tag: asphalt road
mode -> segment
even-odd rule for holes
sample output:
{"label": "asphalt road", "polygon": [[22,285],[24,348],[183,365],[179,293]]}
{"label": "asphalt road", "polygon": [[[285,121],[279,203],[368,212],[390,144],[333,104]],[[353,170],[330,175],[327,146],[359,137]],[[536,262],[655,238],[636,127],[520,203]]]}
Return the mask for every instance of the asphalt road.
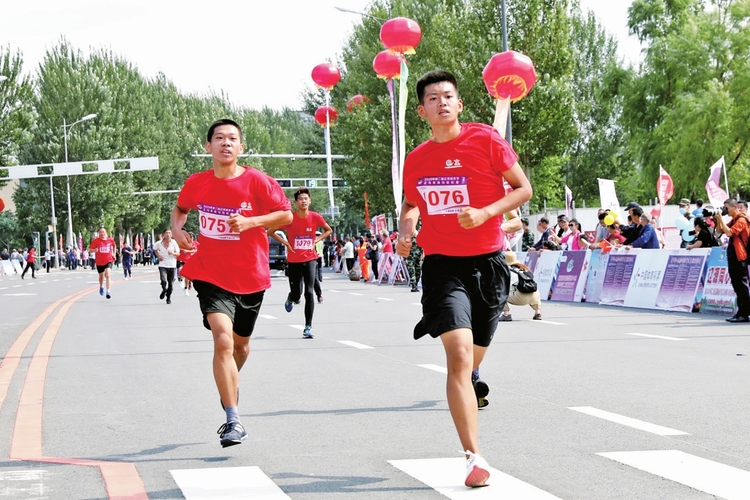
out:
{"label": "asphalt road", "polygon": [[[132,280],[123,281],[117,271],[110,301],[98,295],[94,270],[40,272],[38,280],[0,277],[0,455],[0,498],[38,499],[171,498],[232,498],[227,476],[251,483],[249,466],[259,469],[282,495],[295,500],[340,499],[445,499],[435,484],[427,484],[388,461],[415,460],[415,468],[435,471],[462,455],[445,398],[445,358],[440,341],[428,338],[414,342],[410,331],[420,316],[419,296],[402,286],[366,285],[326,271],[323,284],[325,303],[315,305],[314,340],[302,340],[303,306],[285,313],[286,278],[275,277],[263,305],[240,384],[240,416],[250,436],[241,445],[222,449],[216,431],[224,420],[211,370],[212,346],[210,333],[202,327],[197,298],[177,288],[171,306],[159,300],[158,275],[153,267],[137,267]],[[514,322],[501,323],[480,373],[490,386],[490,405],[480,412],[480,444],[489,464],[497,470],[490,487],[468,492],[456,483],[454,498],[555,498],[570,500],[750,498],[750,328],[711,316],[626,309],[581,304],[544,303],[542,321],[531,321],[532,309],[512,307]],[[202,478],[203,496],[189,496],[175,477]]]}

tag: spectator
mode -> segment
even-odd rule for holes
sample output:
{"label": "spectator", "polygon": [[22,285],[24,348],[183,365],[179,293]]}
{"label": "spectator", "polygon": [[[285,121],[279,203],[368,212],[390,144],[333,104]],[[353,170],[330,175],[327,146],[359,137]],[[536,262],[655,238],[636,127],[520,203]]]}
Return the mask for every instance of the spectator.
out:
{"label": "spectator", "polygon": [[604,240],[606,240],[609,234],[606,224],[604,223],[604,219],[607,215],[607,211],[603,209],[599,209],[597,217],[598,217],[598,222],[595,229],[595,239],[593,243],[588,248],[592,249],[598,248],[599,243]]}
{"label": "spectator", "polygon": [[651,219],[651,223],[654,228],[656,232],[659,243],[659,248],[663,249],[664,248],[666,247],[666,243],[663,232],[658,226],[656,217],[652,217]]}
{"label": "spectator", "polygon": [[[512,317],[509,305],[515,305],[519,306],[528,305],[535,311],[533,318],[535,320],[542,320],[541,307],[541,298],[539,292],[535,291],[531,293],[524,293],[519,291],[517,283],[514,283],[510,288],[510,292],[499,321],[512,321]],[[516,272],[519,270],[530,272],[532,271],[526,266],[518,261],[514,252],[505,252],[505,259],[511,271]]]}
{"label": "spectator", "polygon": [[381,233],[382,248],[382,252],[385,254],[389,253],[393,254],[393,246],[387,231],[383,230]]}
{"label": "spectator", "polygon": [[381,256],[382,247],[379,241],[379,236],[376,237],[371,235],[368,240],[368,244],[370,249],[371,261],[371,266],[375,281],[379,281],[379,269],[378,269],[380,254]]}
{"label": "spectator", "polygon": [[566,248],[570,250],[584,250],[589,247],[590,243],[581,229],[580,223],[575,219],[569,220],[569,231],[567,235],[563,236],[560,240],[560,244],[562,248]]}
{"label": "spectator", "polygon": [[555,235],[557,239],[557,243],[559,244],[560,240],[564,237],[571,233],[571,230],[569,224],[569,219],[566,215],[562,214],[558,215],[557,222],[557,229]]}
{"label": "spectator", "polygon": [[3,249],[0,253],[0,260],[8,260],[10,259],[10,255],[7,248],[3,248]]}
{"label": "spectator", "polygon": [[613,224],[608,226],[608,231],[609,233],[606,239],[607,242],[614,246],[620,246],[625,242],[625,238],[621,233],[620,229],[620,225],[616,220]]}
{"label": "spectator", "polygon": [[[633,208],[629,210],[631,220],[633,225],[630,229],[623,244],[625,246],[632,246],[632,243],[640,238],[644,230],[643,226],[640,223],[641,216],[643,215],[643,211],[639,206]],[[624,236],[624,232],[621,228],[621,231]]]}
{"label": "spectator", "polygon": [[[628,224],[624,225],[620,224],[619,229],[620,233],[625,238],[626,242],[631,236],[635,232],[640,231],[640,227],[638,223],[639,218],[641,213],[643,213],[639,205],[635,202],[631,202],[627,205],[626,210],[628,213]],[[640,213],[636,216],[633,215],[633,210],[636,209],[640,210]],[[638,236],[636,235],[631,238],[634,239]],[[613,217],[616,214],[612,213]]]}
{"label": "spectator", "polygon": [[[690,200],[686,198],[682,198],[679,203],[679,211],[686,219],[691,220],[695,218],[691,212],[690,214]],[[681,230],[682,241],[680,247],[685,249],[687,245],[693,243],[695,240],[694,232],[689,229]],[[689,226],[693,227],[693,223]]]}
{"label": "spectator", "polygon": [[358,241],[357,250],[358,257],[360,265],[361,278],[365,283],[369,282],[370,278],[369,269],[370,265],[370,261],[367,257],[367,253],[369,249],[369,243],[366,236],[364,236]]}
{"label": "spectator", "polygon": [[738,202],[737,200],[737,207],[740,213],[747,213],[747,210],[748,206],[746,201],[739,200]]}
{"label": "spectator", "polygon": [[704,200],[700,199],[697,199],[695,205],[696,205],[696,209],[692,211],[693,216],[697,218],[703,217],[703,208]]}
{"label": "spectator", "polygon": [[725,223],[721,214],[714,215],[714,219],[717,225],[717,229],[729,237],[729,243],[727,247],[727,258],[729,275],[732,285],[737,297],[737,313],[726,321],[732,323],[750,322],[750,290],[748,280],[748,263],[747,244],[750,239],[750,221],[745,214],[738,210],[737,203],[734,199],[730,198],[723,203],[727,213],[732,218],[729,223]]}
{"label": "spectator", "polygon": [[658,249],[659,245],[658,239],[655,228],[651,225],[649,216],[645,214],[640,214],[640,224],[641,228],[638,237],[625,247],[629,248]]}
{"label": "spectator", "polygon": [[532,246],[533,248],[534,242],[534,237],[533,233],[529,228],[529,222],[528,218],[522,218],[523,231],[522,242],[522,251],[525,252],[529,251]]}
{"label": "spectator", "polygon": [[355,262],[355,257],[354,246],[352,242],[350,237],[346,237],[344,246],[343,251],[343,257],[346,261],[347,271],[353,270]]}
{"label": "spectator", "polygon": [[545,242],[549,240],[552,233],[551,229],[549,227],[549,220],[545,217],[541,217],[538,222],[537,226],[537,230],[542,233],[539,240],[528,250],[531,251],[538,251],[542,249]]}
{"label": "spectator", "polygon": [[691,244],[687,245],[685,248],[689,250],[695,248],[707,248],[709,247],[720,246],[720,244],[714,229],[710,227],[706,220],[702,217],[696,217],[694,220],[694,224],[696,236],[695,241]]}

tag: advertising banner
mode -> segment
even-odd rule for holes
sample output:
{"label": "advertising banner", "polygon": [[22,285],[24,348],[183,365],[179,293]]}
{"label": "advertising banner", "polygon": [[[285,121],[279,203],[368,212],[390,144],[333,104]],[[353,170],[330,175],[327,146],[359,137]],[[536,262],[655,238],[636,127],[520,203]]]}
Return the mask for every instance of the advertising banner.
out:
{"label": "advertising banner", "polygon": [[600,249],[596,249],[591,252],[588,275],[586,281],[586,286],[584,292],[584,301],[592,303],[599,303],[601,300],[601,294],[610,253],[605,253]]}
{"label": "advertising banner", "polygon": [[707,251],[698,249],[676,255],[670,255],[667,262],[662,283],[656,302],[656,308],[671,311],[691,312],[693,309],[695,296],[699,285],[707,255]]}
{"label": "advertising banner", "polygon": [[521,259],[521,257],[517,257],[519,261],[524,263],[528,267],[531,269],[532,273],[536,274],[536,268],[538,261],[539,256],[539,252],[534,251],[532,252],[526,252],[525,259]]}
{"label": "advertising banner", "polygon": [[534,275],[537,282],[538,291],[542,300],[549,300],[550,292],[554,281],[558,271],[558,264],[562,252],[558,251],[544,251],[539,253],[538,259]]}
{"label": "advertising banner", "polygon": [[558,272],[555,280],[551,298],[554,301],[581,302],[587,277],[591,252],[590,250],[580,251],[563,251],[559,261]]}
{"label": "advertising banner", "polygon": [[601,294],[600,304],[611,305],[623,305],[625,300],[637,255],[641,252],[637,249],[633,249],[625,253],[610,253]]}
{"label": "advertising banner", "polygon": [[642,250],[638,255],[636,259],[623,306],[626,307],[654,309],[664,275],[664,271],[671,252],[660,250]]}
{"label": "advertising banner", "polygon": [[707,260],[705,284],[701,293],[697,294],[696,298],[696,302],[700,303],[700,313],[725,314],[730,315],[734,313],[736,306],[736,295],[731,284],[728,269],[726,250],[720,247],[713,247]]}

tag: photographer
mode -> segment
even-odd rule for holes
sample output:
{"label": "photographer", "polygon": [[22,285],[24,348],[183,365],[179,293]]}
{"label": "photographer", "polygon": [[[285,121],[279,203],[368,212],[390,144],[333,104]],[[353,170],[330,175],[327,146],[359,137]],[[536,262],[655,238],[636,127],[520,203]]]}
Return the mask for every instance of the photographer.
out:
{"label": "photographer", "polygon": [[[737,296],[737,314],[725,320],[732,323],[750,322],[750,290],[748,280],[748,263],[747,244],[750,237],[750,222],[745,214],[739,211],[737,202],[731,198],[724,201],[724,210],[719,214],[713,215],[718,230],[729,237],[729,243],[727,249],[728,270],[733,288]],[[728,215],[733,218],[728,224],[723,221],[722,214]]]}

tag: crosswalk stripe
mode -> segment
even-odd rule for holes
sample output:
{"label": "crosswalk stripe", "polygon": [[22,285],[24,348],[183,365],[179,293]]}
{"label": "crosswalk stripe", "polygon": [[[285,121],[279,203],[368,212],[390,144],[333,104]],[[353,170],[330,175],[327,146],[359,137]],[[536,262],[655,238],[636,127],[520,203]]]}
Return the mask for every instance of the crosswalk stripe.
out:
{"label": "crosswalk stripe", "polygon": [[186,500],[198,500],[202,499],[221,500],[230,500],[251,498],[257,500],[291,500],[258,466],[247,466],[247,467],[171,470],[170,472]]}
{"label": "crosswalk stripe", "polygon": [[389,460],[390,464],[439,492],[452,500],[476,499],[496,499],[500,498],[532,500],[560,500],[559,498],[500,471],[490,467],[489,486],[481,488],[467,488],[464,484],[466,471],[465,458],[457,458],[425,459]]}
{"label": "crosswalk stripe", "polygon": [[420,364],[416,366],[418,366],[424,368],[442,373],[447,374],[447,368],[438,365],[430,364]]}
{"label": "crosswalk stripe", "polygon": [[337,341],[340,343],[359,349],[374,349],[374,347],[366,345],[352,341]]}
{"label": "crosswalk stripe", "polygon": [[395,299],[390,298],[380,297],[376,297],[376,299],[386,301],[392,301]]}
{"label": "crosswalk stripe", "polygon": [[527,321],[530,321],[534,323],[538,323],[554,325],[559,326],[566,326],[569,324],[565,323],[546,320],[533,320],[533,318],[530,319],[527,319]]}
{"label": "crosswalk stripe", "polygon": [[625,335],[637,336],[642,337],[674,341],[685,341],[689,339],[683,338],[671,337],[651,334],[635,333],[625,333]]}
{"label": "crosswalk stripe", "polygon": [[689,433],[661,426],[633,418],[609,412],[588,406],[582,407],[569,407],[569,409],[616,423],[662,436],[689,435]]}
{"label": "crosswalk stripe", "polygon": [[717,496],[727,500],[746,500],[750,491],[750,472],[688,454],[678,450],[655,450],[653,451],[642,451],[597,453],[601,456],[682,484],[702,492]]}

